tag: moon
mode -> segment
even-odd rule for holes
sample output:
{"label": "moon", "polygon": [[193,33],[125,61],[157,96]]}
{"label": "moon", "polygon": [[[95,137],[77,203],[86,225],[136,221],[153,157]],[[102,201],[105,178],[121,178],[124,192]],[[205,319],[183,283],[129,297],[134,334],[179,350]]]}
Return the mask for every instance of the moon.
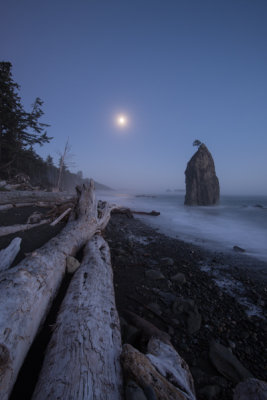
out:
{"label": "moon", "polygon": [[127,118],[126,116],[121,114],[122,115],[118,115],[116,121],[118,126],[123,127],[125,127],[127,124]]}

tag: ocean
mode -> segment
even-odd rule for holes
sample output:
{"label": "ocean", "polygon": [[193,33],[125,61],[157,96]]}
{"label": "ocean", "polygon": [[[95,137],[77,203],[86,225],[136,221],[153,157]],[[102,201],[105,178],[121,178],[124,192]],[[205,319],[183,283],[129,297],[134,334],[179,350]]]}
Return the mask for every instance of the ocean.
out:
{"label": "ocean", "polygon": [[110,191],[108,192],[98,192],[98,198],[139,211],[150,211],[154,210],[160,212],[160,216],[156,217],[142,216],[137,216],[151,226],[158,229],[164,234],[217,251],[233,252],[233,246],[238,246],[245,249],[245,254],[267,262],[267,196],[221,196],[220,204],[216,206],[204,207],[192,207],[184,206],[184,193],[176,192],[161,194],[153,194],[152,197],[139,197],[140,193],[136,194],[132,193]]}

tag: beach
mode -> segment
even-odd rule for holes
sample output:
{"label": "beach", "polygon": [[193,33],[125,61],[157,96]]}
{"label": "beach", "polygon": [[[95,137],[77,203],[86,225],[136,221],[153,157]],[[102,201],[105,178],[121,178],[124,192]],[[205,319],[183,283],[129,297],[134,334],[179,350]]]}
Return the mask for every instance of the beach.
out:
{"label": "beach", "polygon": [[[267,330],[266,311],[266,263],[239,256],[207,251],[202,248],[169,237],[159,233],[138,219],[114,214],[106,230],[105,235],[111,250],[116,299],[119,314],[123,317],[126,310],[133,311],[170,335],[172,343],[188,364],[194,378],[198,398],[203,400],[208,398],[231,399],[234,382],[221,376],[211,363],[209,355],[211,342],[215,340],[231,350],[241,363],[258,379],[266,380],[266,334]],[[228,287],[218,287],[210,271],[219,271],[220,280],[229,279],[238,289],[228,295]],[[132,329],[126,326],[123,339],[132,341],[138,348],[138,333],[131,334]],[[257,272],[252,269],[252,263],[257,264]],[[216,392],[215,396],[209,397]],[[246,305],[244,299],[248,300]]]}
{"label": "beach", "polygon": [[[120,317],[123,343],[131,343],[141,350],[145,348],[145,340],[127,319],[127,311],[133,312],[163,331],[169,334],[171,342],[178,352],[188,364],[194,379],[198,399],[231,399],[238,378],[223,376],[211,360],[210,352],[213,341],[218,342],[231,351],[247,371],[256,378],[266,381],[266,336],[267,330],[266,311],[267,299],[266,280],[266,263],[237,253],[231,254],[208,250],[165,235],[148,225],[138,218],[130,218],[126,215],[115,213],[112,217],[103,235],[110,247],[114,277],[114,283],[116,302]],[[12,238],[18,236],[22,238],[21,250],[14,263],[15,264],[27,253],[34,251],[62,229],[63,223],[55,227],[41,226],[28,231],[1,238],[0,245],[3,249]],[[25,207],[14,210],[1,212],[1,224],[23,223],[35,208]],[[33,358],[40,363],[40,358],[38,354]],[[28,370],[28,380],[32,373]],[[36,369],[32,361],[31,368]],[[46,334],[51,333],[51,326]],[[48,323],[53,326],[53,320]],[[25,379],[21,384],[25,386]]]}

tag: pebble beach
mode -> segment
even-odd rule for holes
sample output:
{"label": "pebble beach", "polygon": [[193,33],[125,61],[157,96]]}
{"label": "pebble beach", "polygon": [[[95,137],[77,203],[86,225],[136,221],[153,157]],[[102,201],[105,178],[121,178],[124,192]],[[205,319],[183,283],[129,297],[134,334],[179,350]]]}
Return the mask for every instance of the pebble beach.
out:
{"label": "pebble beach", "polygon": [[[244,378],[251,376],[261,380],[267,380],[266,345],[267,321],[266,317],[267,291],[266,263],[237,254],[230,255],[219,252],[213,252],[162,234],[147,225],[140,219],[121,214],[113,214],[109,223],[103,234],[110,247],[114,278],[114,286],[117,306],[120,317],[123,343],[129,343],[145,352],[146,341],[139,330],[127,320],[127,311],[133,312],[169,335],[171,343],[187,363],[193,376],[198,399],[232,399],[234,386]],[[41,246],[63,228],[64,222],[55,227],[43,226],[1,238],[0,243],[1,249],[7,246],[16,235],[22,238],[21,250],[13,264],[17,263],[28,253]],[[24,223],[27,218],[37,208],[25,207],[20,209],[1,212],[1,224]],[[225,360],[230,363],[225,368]]]}

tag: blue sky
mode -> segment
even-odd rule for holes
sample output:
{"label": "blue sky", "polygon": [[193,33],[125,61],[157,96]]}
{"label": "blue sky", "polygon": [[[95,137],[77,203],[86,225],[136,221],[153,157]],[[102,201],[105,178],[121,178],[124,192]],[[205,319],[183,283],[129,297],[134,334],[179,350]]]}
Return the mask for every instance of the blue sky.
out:
{"label": "blue sky", "polygon": [[[1,60],[12,61],[14,80],[21,84],[21,94],[26,110],[38,95],[44,102],[45,122],[52,124],[47,133],[55,139],[37,151],[45,158],[50,153],[56,161],[68,137],[71,145],[77,170],[82,170],[85,175],[115,188],[136,188],[140,190],[184,188],[184,170],[195,149],[191,146],[195,138],[206,143],[214,158],[222,193],[242,193],[267,194],[267,0],[261,0],[88,0],[10,0],[1,2],[0,25],[1,42],[0,47]],[[129,123],[124,130],[115,125],[114,117],[122,112],[128,117]]]}

